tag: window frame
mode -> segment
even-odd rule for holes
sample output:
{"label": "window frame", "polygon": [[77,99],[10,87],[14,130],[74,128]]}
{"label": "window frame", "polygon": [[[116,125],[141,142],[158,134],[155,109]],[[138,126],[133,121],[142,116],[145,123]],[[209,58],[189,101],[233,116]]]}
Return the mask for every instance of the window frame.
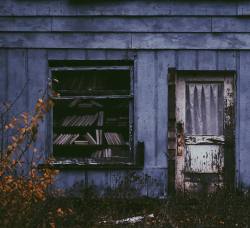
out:
{"label": "window frame", "polygon": [[[74,96],[70,96],[56,97],[49,93],[49,97],[53,100],[59,100],[76,98],[80,98],[81,100],[96,99],[125,99],[129,100],[129,127],[128,125],[129,149],[128,153],[129,159],[129,163],[117,162],[110,164],[100,163],[94,164],[82,163],[77,161],[77,159],[71,159],[75,161],[70,163],[67,159],[63,161],[61,160],[54,159],[50,162],[50,166],[58,168],[88,168],[92,169],[107,168],[109,167],[113,169],[134,168],[140,168],[136,163],[136,147],[134,123],[134,111],[135,107],[134,96],[134,64],[132,61],[128,62],[116,63],[112,63],[112,61],[95,61],[91,61],[91,67],[87,65],[79,66],[62,66],[49,66],[49,80],[52,81],[53,79],[53,72],[58,71],[85,71],[98,70],[102,71],[107,70],[125,70],[129,71],[130,86],[128,95],[94,95]],[[53,136],[54,114],[54,110],[53,107],[49,115],[50,124],[48,136],[49,138],[49,150],[51,155],[53,156]],[[87,62],[86,64],[88,64],[90,61],[81,61],[82,63]],[[97,64],[101,62],[101,65]]]}

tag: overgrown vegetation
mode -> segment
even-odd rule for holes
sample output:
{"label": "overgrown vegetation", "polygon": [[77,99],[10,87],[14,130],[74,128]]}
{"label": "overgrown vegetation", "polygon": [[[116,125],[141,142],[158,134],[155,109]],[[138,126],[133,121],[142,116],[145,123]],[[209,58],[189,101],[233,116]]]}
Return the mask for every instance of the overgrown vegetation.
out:
{"label": "overgrown vegetation", "polygon": [[11,116],[11,108],[14,106],[15,102],[8,104],[5,102],[1,108],[1,142],[0,175],[0,219],[1,227],[14,227],[24,225],[30,227],[36,222],[43,224],[46,221],[42,221],[38,214],[42,210],[47,213],[47,222],[53,224],[55,219],[49,215],[50,211],[45,210],[46,198],[48,195],[50,186],[52,185],[54,176],[57,172],[47,169],[38,169],[39,162],[46,162],[42,156],[40,151],[35,147],[40,122],[44,119],[45,115],[49,110],[53,104],[51,100],[38,99],[33,113],[24,112],[17,116],[13,117]]}
{"label": "overgrown vegetation", "polygon": [[[97,196],[95,188],[84,188],[78,197],[61,196],[59,197],[51,197],[39,203],[31,210],[31,214],[25,214],[24,219],[22,224],[28,227],[249,227],[250,223],[249,217],[250,211],[250,196],[240,193],[230,193],[223,191],[207,195],[183,194],[179,194],[163,200],[144,197],[128,198],[116,198],[111,195],[103,197]],[[137,223],[133,223],[115,224],[122,219],[129,218],[136,216],[144,216],[145,218]],[[155,216],[149,218],[150,213]],[[28,221],[29,219],[29,223],[24,223]]]}
{"label": "overgrown vegetation", "polygon": [[[163,200],[144,197],[131,198],[126,196],[118,197],[114,194],[109,194],[102,197],[98,197],[95,188],[83,188],[78,198],[71,198],[67,197],[62,200],[57,201],[57,206],[59,201],[64,203],[59,205],[62,208],[70,207],[72,211],[71,214],[57,220],[59,225],[65,227],[82,227],[82,223],[86,227],[101,227],[105,226],[126,227],[249,227],[250,223],[250,198],[249,194],[238,192],[229,192],[223,189],[211,194],[201,194],[195,193],[177,194],[168,198]],[[134,224],[127,223],[116,225],[117,221],[126,218],[134,217],[135,216],[144,216],[145,218],[139,222]],[[153,217],[148,217],[149,214],[153,214]]]}
{"label": "overgrown vegetation", "polygon": [[196,193],[177,194],[165,202],[163,207],[158,216],[162,221],[168,221],[172,227],[249,227],[250,223],[250,195],[245,193],[228,191],[224,189],[221,189],[214,193],[206,194]]}
{"label": "overgrown vegetation", "polygon": [[[37,101],[33,113],[22,113],[16,117],[10,117],[9,110],[13,107],[15,102],[11,104],[4,104],[0,114],[1,124],[0,190],[0,227],[104,227],[122,226],[145,227],[250,227],[250,197],[249,193],[227,191],[223,189],[211,194],[180,193],[170,196],[164,200],[141,197],[140,193],[144,184],[153,182],[152,177],[146,176],[147,181],[133,173],[118,181],[116,188],[106,190],[100,194],[99,189],[80,183],[64,195],[52,188],[54,177],[57,173],[55,170],[38,168],[39,162],[48,163],[35,146],[38,134],[39,125],[53,104],[52,100],[47,100],[43,97]],[[134,224],[118,223],[122,219],[141,215],[145,218]]]}

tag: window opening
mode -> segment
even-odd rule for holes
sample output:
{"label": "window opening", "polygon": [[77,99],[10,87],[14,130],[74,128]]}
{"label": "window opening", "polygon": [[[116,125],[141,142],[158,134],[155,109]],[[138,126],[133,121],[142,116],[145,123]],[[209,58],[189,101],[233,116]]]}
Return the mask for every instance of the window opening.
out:
{"label": "window opening", "polygon": [[51,68],[52,86],[53,90],[61,95],[54,98],[55,104],[53,111],[53,155],[58,160],[76,161],[85,164],[102,164],[125,163],[133,163],[133,99],[132,66],[90,66],[92,67],[85,66],[83,67],[59,67]]}

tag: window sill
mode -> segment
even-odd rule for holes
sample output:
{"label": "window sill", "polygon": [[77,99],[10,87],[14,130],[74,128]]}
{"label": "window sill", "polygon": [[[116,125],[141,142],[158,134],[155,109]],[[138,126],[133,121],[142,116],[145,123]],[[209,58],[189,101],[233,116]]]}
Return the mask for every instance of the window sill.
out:
{"label": "window sill", "polygon": [[52,161],[49,163],[45,164],[41,164],[40,163],[39,168],[47,168],[61,170],[73,170],[77,169],[88,170],[128,170],[132,169],[132,170],[136,169],[138,170],[143,169],[143,167],[135,164],[133,163],[126,162],[106,163],[88,162],[90,163],[74,160],[65,160],[61,161]]}

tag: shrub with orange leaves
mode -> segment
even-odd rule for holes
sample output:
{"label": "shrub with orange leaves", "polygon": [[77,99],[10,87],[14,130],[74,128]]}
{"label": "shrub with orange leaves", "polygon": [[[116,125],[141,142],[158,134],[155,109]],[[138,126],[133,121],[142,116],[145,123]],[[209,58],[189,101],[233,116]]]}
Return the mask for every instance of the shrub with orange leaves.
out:
{"label": "shrub with orange leaves", "polygon": [[[54,178],[57,173],[56,171],[46,168],[38,168],[39,163],[43,162],[43,163],[47,162],[41,155],[35,146],[35,143],[37,139],[39,125],[53,105],[53,101],[49,99],[46,100],[41,98],[39,98],[35,106],[34,113],[23,112],[18,116],[13,117],[8,123],[1,122],[2,127],[1,138],[2,144],[0,150],[1,154],[0,161],[0,226],[14,227],[17,225],[25,224],[25,226],[33,226],[34,210],[40,209],[48,194]],[[3,138],[7,138],[9,143],[5,146],[3,146]],[[1,114],[1,120],[3,120],[3,114],[6,114],[7,112]]]}

